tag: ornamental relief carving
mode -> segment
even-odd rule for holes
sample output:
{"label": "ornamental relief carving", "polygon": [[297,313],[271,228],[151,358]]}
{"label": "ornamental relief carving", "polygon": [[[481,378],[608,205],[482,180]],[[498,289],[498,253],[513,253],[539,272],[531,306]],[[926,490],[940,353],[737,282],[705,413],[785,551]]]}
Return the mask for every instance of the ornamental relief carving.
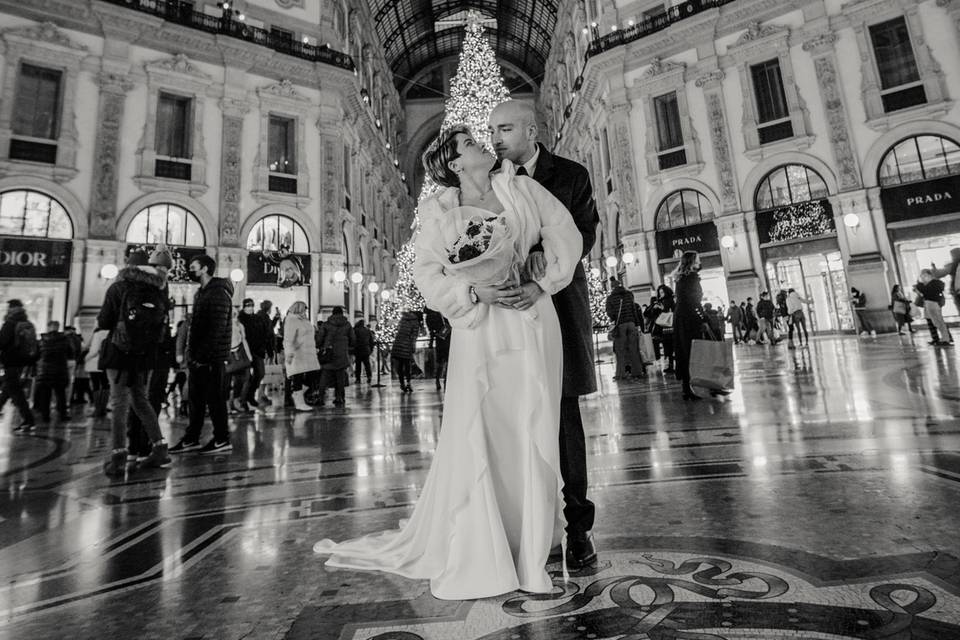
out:
{"label": "ornamental relief carving", "polygon": [[710,133],[720,187],[721,200],[724,211],[735,211],[739,209],[737,186],[730,150],[721,95],[719,92],[711,92],[706,94],[707,109],[710,126]]}
{"label": "ornamental relief carving", "polygon": [[763,25],[758,21],[752,21],[747,26],[746,32],[738,38],[734,46],[739,46],[751,42],[763,39],[769,36],[788,30],[787,27],[776,25]]}
{"label": "ornamental relief carving", "polygon": [[636,188],[634,181],[634,168],[632,158],[632,145],[629,126],[628,122],[620,122],[616,127],[616,146],[619,158],[618,166],[616,171],[618,179],[621,210],[624,212],[630,226],[636,228],[639,224],[639,209],[637,205]]}
{"label": "ornamental relief carving", "polygon": [[101,94],[94,159],[93,193],[89,225],[90,237],[112,239],[115,235],[115,219],[117,208],[118,175],[116,166],[119,158],[120,136],[120,127],[125,101],[125,95],[121,93],[105,92]]}
{"label": "ornamental relief carving", "polygon": [[278,6],[283,9],[300,8],[304,8],[304,0],[275,0]]}
{"label": "ornamental relief carving", "polygon": [[88,47],[71,39],[52,22],[44,22],[37,25],[26,27],[17,27],[5,29],[0,32],[4,40],[8,40],[8,36],[14,36],[33,43],[42,42],[56,45],[80,51],[87,51]]}
{"label": "ornamental relief carving", "polygon": [[342,182],[338,170],[339,166],[337,149],[340,145],[334,140],[325,140],[323,144],[323,167],[322,216],[321,239],[322,251],[329,253],[338,253],[341,249],[340,235],[337,232],[340,208],[338,185]]}
{"label": "ornamental relief carving", "polygon": [[847,117],[832,55],[824,55],[815,59],[814,64],[830,132],[829,137],[840,175],[840,186],[842,190],[858,189],[862,186],[857,162],[851,141]]}
{"label": "ornamental relief carving", "polygon": [[220,236],[221,244],[228,246],[239,246],[241,183],[242,178],[241,165],[242,138],[243,128],[243,117],[235,115],[223,115],[223,134],[221,168],[221,182],[220,205],[221,212],[220,229]]}

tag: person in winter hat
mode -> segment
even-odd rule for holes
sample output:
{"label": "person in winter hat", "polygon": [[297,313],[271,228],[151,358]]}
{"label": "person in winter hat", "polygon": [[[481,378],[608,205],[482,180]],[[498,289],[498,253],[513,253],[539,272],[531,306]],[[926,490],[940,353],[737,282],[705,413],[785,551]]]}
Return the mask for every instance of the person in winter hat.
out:
{"label": "person in winter hat", "polygon": [[130,409],[140,418],[151,444],[151,450],[148,456],[140,462],[140,467],[160,467],[169,465],[168,446],[148,397],[149,378],[155,364],[168,310],[167,286],[165,273],[150,265],[146,252],[138,249],[129,254],[126,265],[107,290],[97,320],[98,328],[110,332],[104,340],[99,366],[106,374],[110,388],[112,436],[112,452],[102,467],[109,476],[123,476],[127,462],[127,421]]}

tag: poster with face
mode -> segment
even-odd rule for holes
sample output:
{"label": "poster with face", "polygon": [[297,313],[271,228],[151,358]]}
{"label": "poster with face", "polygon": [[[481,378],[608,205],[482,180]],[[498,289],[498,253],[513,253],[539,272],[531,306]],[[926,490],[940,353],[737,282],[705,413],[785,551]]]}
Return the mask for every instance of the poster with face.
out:
{"label": "poster with face", "polygon": [[304,285],[303,266],[299,257],[291,254],[280,258],[278,263],[277,276],[277,285],[282,288]]}

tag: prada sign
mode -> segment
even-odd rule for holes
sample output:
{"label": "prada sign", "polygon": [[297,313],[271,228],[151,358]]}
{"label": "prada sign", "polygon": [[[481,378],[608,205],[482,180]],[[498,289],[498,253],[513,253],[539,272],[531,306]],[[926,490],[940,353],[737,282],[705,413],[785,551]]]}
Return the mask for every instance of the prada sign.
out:
{"label": "prada sign", "polygon": [[719,251],[720,247],[717,227],[712,221],[679,228],[660,231],[656,231],[656,243],[659,260],[668,260],[678,258],[684,251],[696,251],[702,254]]}
{"label": "prada sign", "polygon": [[70,276],[72,249],[72,240],[54,240],[41,238],[0,236],[0,278],[5,279],[40,280],[67,280]]}
{"label": "prada sign", "polygon": [[960,176],[951,176],[922,182],[881,189],[881,201],[887,223],[899,222],[940,215],[960,212]]}

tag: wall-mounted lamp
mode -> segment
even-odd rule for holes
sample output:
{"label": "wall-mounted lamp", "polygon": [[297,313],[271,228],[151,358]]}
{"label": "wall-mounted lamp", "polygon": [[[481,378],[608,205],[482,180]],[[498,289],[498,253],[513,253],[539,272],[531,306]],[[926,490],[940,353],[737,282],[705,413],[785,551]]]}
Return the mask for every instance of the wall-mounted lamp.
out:
{"label": "wall-mounted lamp", "polygon": [[371,282],[368,286],[368,290],[372,293],[375,294],[379,289],[379,284],[375,282]]}
{"label": "wall-mounted lamp", "polygon": [[610,256],[605,259],[605,263],[608,269],[615,269],[618,263],[618,259],[614,256]]}
{"label": "wall-mounted lamp", "polygon": [[358,271],[356,271],[351,274],[350,278],[353,283],[358,285],[362,283],[364,277],[362,273]]}
{"label": "wall-mounted lamp", "polygon": [[622,256],[622,260],[625,265],[629,265],[635,263],[635,255],[631,252],[625,252]]}
{"label": "wall-mounted lamp", "polygon": [[333,273],[333,281],[337,283],[343,283],[346,279],[346,274],[343,270],[338,270]]}
{"label": "wall-mounted lamp", "polygon": [[391,297],[391,292],[389,289],[385,289],[379,293],[382,299],[386,301],[387,300]]}
{"label": "wall-mounted lamp", "polygon": [[244,273],[241,269],[237,268],[230,271],[230,280],[235,283],[238,283],[244,279]]}
{"label": "wall-mounted lamp", "polygon": [[732,251],[736,246],[736,240],[730,235],[725,235],[720,238],[720,245],[729,251]]}
{"label": "wall-mounted lamp", "polygon": [[106,280],[110,280],[116,278],[119,272],[119,268],[115,264],[110,263],[102,266],[99,273],[100,277]]}
{"label": "wall-mounted lamp", "polygon": [[854,231],[860,224],[860,218],[858,214],[850,212],[844,215],[843,220],[844,225]]}

